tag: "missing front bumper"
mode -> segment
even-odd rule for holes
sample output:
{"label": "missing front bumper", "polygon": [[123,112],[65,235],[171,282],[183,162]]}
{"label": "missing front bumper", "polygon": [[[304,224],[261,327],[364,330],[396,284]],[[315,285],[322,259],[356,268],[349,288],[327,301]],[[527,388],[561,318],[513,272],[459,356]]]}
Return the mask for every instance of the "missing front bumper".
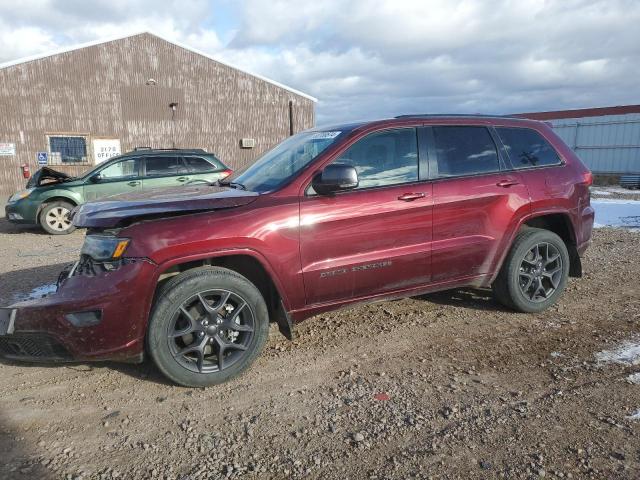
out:
{"label": "missing front bumper", "polygon": [[35,362],[66,362],[74,360],[66,348],[51,336],[43,333],[20,333],[4,336],[0,336],[0,357],[12,360]]}
{"label": "missing front bumper", "polygon": [[139,361],[142,357],[148,312],[155,285],[156,264],[145,259],[129,259],[113,271],[89,272],[79,272],[78,268],[66,270],[60,275],[59,287],[56,292],[41,298],[26,300],[0,310],[0,356],[13,360],[38,361],[87,361],[102,360]]}

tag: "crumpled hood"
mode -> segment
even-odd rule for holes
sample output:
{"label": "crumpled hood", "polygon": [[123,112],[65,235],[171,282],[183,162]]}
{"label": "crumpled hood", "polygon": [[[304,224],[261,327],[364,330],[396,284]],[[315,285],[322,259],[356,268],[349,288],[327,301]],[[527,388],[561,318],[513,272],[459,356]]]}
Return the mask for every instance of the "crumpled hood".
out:
{"label": "crumpled hood", "polygon": [[225,187],[209,186],[199,186],[155,189],[144,192],[132,194],[120,194],[84,204],[72,211],[71,218],[75,226],[85,228],[111,228],[125,225],[147,218],[162,218],[163,215],[172,216],[202,211],[232,208],[248,204],[255,200],[259,195],[258,193]]}
{"label": "crumpled hood", "polygon": [[43,167],[33,174],[33,175],[28,181],[25,188],[31,188],[46,185],[59,183],[67,181],[73,178],[62,172],[60,172],[48,167]]}

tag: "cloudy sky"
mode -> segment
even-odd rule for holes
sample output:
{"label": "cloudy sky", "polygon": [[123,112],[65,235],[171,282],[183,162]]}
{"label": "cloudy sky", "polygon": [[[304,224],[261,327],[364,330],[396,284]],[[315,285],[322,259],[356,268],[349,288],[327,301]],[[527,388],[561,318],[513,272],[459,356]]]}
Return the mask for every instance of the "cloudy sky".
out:
{"label": "cloudy sky", "polygon": [[462,0],[311,0],[19,0],[0,0],[0,62],[57,48],[143,30],[153,31],[318,97],[318,124],[420,112],[504,113],[640,103],[640,0]]}

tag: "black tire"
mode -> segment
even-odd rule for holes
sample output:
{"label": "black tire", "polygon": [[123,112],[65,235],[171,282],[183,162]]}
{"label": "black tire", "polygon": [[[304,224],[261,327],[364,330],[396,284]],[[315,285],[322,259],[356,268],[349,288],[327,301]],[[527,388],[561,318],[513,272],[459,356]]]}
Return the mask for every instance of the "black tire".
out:
{"label": "black tire", "polygon": [[75,227],[68,219],[68,215],[74,207],[74,205],[68,202],[62,201],[54,201],[46,204],[41,211],[39,217],[39,222],[42,228],[48,233],[54,235],[63,235],[72,233],[75,229]]}
{"label": "black tire", "polygon": [[499,273],[492,286],[494,296],[500,303],[516,311],[530,313],[541,312],[555,303],[565,287],[568,279],[570,263],[569,255],[564,241],[556,234],[548,230],[533,228],[526,228],[517,235]]}
{"label": "black tire", "polygon": [[[260,292],[248,279],[233,271],[218,267],[202,267],[185,272],[172,278],[159,289],[151,315],[147,332],[147,350],[162,373],[173,382],[186,387],[204,387],[222,383],[238,375],[248,368],[261,352],[268,338],[269,322],[267,306]],[[198,330],[193,329],[194,324]]]}

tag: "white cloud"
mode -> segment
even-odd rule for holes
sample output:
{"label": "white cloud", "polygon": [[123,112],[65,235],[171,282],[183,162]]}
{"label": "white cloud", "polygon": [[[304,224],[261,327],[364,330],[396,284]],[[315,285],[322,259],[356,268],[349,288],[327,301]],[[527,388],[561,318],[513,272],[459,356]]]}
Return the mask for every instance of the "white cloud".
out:
{"label": "white cloud", "polygon": [[640,74],[640,2],[633,0],[459,0],[367,0],[302,2],[293,0],[244,0],[233,4],[236,14],[235,35],[224,45],[209,21],[228,0],[216,0],[212,5],[202,0],[139,1],[117,0],[23,0],[20,6],[0,0],[0,61],[64,45],[129,31],[148,29],[223,58],[228,61],[319,97],[318,114],[319,123],[386,116],[409,112],[476,112],[499,113],[632,103],[638,102],[637,78]]}

